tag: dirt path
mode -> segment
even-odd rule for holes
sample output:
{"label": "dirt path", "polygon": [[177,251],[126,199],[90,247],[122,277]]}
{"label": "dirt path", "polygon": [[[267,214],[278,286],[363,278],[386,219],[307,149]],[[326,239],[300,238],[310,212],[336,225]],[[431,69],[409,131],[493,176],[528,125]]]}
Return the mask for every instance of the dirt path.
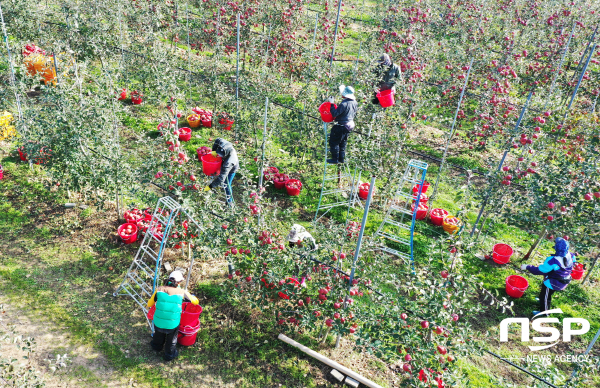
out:
{"label": "dirt path", "polygon": [[[133,380],[127,380],[117,374],[110,366],[104,356],[88,346],[77,345],[71,340],[68,332],[58,329],[43,319],[32,319],[43,314],[43,308],[36,312],[36,316],[32,317],[26,306],[20,307],[16,305],[7,297],[0,293],[0,303],[4,309],[1,320],[4,329],[14,326],[14,336],[31,337],[35,340],[34,352],[30,363],[42,377],[47,387],[128,387],[137,385]],[[16,356],[14,346],[1,346],[0,351],[0,358],[10,356]],[[69,357],[64,366],[59,366],[55,372],[50,368],[57,365],[56,361],[57,355],[63,356],[65,354]]]}

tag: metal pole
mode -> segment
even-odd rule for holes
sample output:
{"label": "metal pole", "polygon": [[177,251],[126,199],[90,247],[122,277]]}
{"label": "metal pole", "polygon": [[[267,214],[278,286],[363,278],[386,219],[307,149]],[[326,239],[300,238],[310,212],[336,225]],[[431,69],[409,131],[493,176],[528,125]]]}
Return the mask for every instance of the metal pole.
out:
{"label": "metal pole", "polygon": [[582,286],[584,285],[588,278],[591,274],[598,260],[599,258],[600,260],[600,252],[596,257],[589,269],[585,277],[582,282]]}
{"label": "metal pole", "polygon": [[564,115],[562,125],[565,121],[577,93],[582,80],[588,67],[590,61],[597,46],[595,43],[591,50],[585,65],[582,70],[578,81],[573,93],[570,101]]}
{"label": "metal pole", "polygon": [[449,145],[454,134],[457,118],[469,80],[474,58],[471,58],[470,64],[460,96],[457,108],[456,109],[451,129],[450,134],[447,140],[443,156],[440,165],[435,183],[433,192],[430,199],[430,206],[432,205],[436,195],[440,178],[447,155]]}
{"label": "metal pole", "polygon": [[336,22],[335,29],[334,38],[331,56],[330,61],[330,67],[329,72],[333,71],[332,70],[333,58],[334,58],[336,45],[338,30],[340,16],[342,0],[338,0],[338,6]]}
{"label": "metal pole", "polygon": [[0,3],[0,19],[2,26],[2,31],[4,36],[4,40],[6,45],[8,60],[11,72],[11,78],[10,76],[11,85],[13,88],[17,105],[18,112],[19,116],[19,120],[23,120],[22,109],[20,99],[17,89],[16,83],[16,79],[14,69],[12,62],[8,40],[8,37],[4,20],[3,16],[2,7]]}
{"label": "metal pole", "polygon": [[53,52],[52,56],[53,58],[54,67],[56,74],[56,81],[57,85],[59,83],[58,70],[56,58],[56,54]]}
{"label": "metal pole", "polygon": [[356,62],[353,72],[353,76],[352,81],[353,79],[352,83],[355,84],[355,79],[358,66],[360,55],[361,48],[362,44],[362,40],[359,44],[359,47]]}
{"label": "metal pole", "polygon": [[237,16],[237,39],[236,48],[237,52],[236,65],[236,103],[237,103],[239,96],[239,60],[240,52],[239,54],[240,38],[240,13],[238,13]]}
{"label": "metal pole", "polygon": [[190,279],[193,266],[195,257],[194,251],[192,251],[191,247],[191,243],[188,243],[189,249],[190,254],[191,252],[191,260],[190,265],[188,271],[185,288],[186,292],[189,286]]}
{"label": "metal pole", "polygon": [[[588,355],[590,352],[593,346],[600,336],[600,328],[595,335],[592,341],[591,341],[583,355]],[[577,364],[571,375],[571,376],[566,383],[565,386],[569,386],[570,383],[575,377],[579,368],[579,364]]]}
{"label": "metal pole", "polygon": [[259,190],[262,188],[263,180],[264,163],[265,145],[267,133],[267,124],[268,106],[268,102],[269,100],[267,96],[266,98],[265,107],[264,120],[263,141],[262,145],[262,149],[261,166],[259,180]]}
{"label": "metal pole", "polygon": [[313,36],[313,43],[312,41],[311,51],[314,51],[314,49],[316,41],[316,37],[318,25],[319,13],[316,13],[315,24]]}
{"label": "metal pole", "polygon": [[548,99],[545,104],[544,106],[544,110],[545,110],[549,102],[551,96],[552,96],[555,85],[555,83],[558,77],[567,52],[570,45],[571,40],[574,34],[575,28],[576,25],[574,20],[572,30],[568,41],[564,51],[561,57],[561,59],[558,67],[557,67],[555,76],[552,82],[550,90],[548,95]]}
{"label": "metal pole", "polygon": [[[366,202],[361,225],[361,229],[360,229],[356,248],[354,253],[353,262],[349,278],[348,293],[349,293],[353,285],[353,282],[356,269],[356,265],[359,255],[367,219],[376,179],[376,177],[372,175],[371,179],[368,195]],[[336,341],[336,347],[339,347],[340,335],[338,335]],[[347,295],[344,304],[344,308],[347,308]]]}
{"label": "metal pole", "polygon": [[[525,112],[531,100],[533,93],[533,88],[530,92],[525,105],[524,105],[514,129],[513,136],[516,134],[523,118]],[[470,234],[470,237],[473,237],[477,226],[480,220],[488,200],[491,193],[491,188],[484,200],[478,215],[476,221]],[[509,151],[507,149],[504,153],[502,158],[497,168],[497,171],[500,171],[506,158]],[[512,136],[511,141],[512,143]]]}
{"label": "metal pole", "polygon": [[324,170],[322,184],[321,192],[320,196],[319,201],[313,222],[317,221],[318,214],[322,201],[324,188],[325,186],[325,179],[327,171],[327,154],[328,150],[327,143],[327,123],[323,122],[324,140],[325,151],[324,160]]}

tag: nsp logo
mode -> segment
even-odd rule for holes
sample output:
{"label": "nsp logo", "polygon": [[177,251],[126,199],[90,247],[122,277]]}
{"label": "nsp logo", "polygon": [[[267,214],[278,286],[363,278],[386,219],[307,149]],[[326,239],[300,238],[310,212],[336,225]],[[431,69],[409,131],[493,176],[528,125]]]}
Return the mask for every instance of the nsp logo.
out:
{"label": "nsp logo", "polygon": [[[560,332],[558,328],[541,326],[544,324],[556,324],[560,323],[559,318],[541,317],[536,319],[539,315],[562,314],[562,310],[559,308],[541,312],[534,316],[531,321],[531,325],[536,332],[541,333],[547,333],[551,336],[543,337],[533,337],[533,342],[544,343],[555,342],[549,345],[535,346],[529,346],[530,351],[537,351],[549,348],[558,344],[560,337]],[[586,319],[580,318],[565,318],[563,321],[563,342],[570,342],[573,336],[586,334],[590,328],[590,324]],[[530,342],[529,331],[529,326],[530,320],[527,318],[506,318],[500,324],[500,342],[508,342],[508,326],[511,324],[520,324],[521,328],[521,342]],[[582,327],[573,329],[573,323]]]}

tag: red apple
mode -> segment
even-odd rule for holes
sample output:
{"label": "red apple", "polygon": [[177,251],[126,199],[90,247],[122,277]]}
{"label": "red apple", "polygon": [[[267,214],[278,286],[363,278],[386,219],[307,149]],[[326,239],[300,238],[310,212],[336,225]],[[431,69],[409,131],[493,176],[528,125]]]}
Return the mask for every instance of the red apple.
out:
{"label": "red apple", "polygon": [[447,353],[447,349],[444,347],[440,345],[438,345],[437,348],[437,350],[440,354],[445,355]]}
{"label": "red apple", "polygon": [[404,360],[408,362],[409,362],[413,359],[412,358],[410,354],[406,354],[404,357]]}
{"label": "red apple", "polygon": [[411,368],[411,365],[409,364],[403,364],[403,370],[406,372],[410,372]]}
{"label": "red apple", "polygon": [[440,274],[441,276],[441,277],[445,279],[448,278],[449,274],[447,270],[443,270],[443,272],[442,270]]}
{"label": "red apple", "polygon": [[420,323],[421,327],[426,329],[427,328],[429,327],[429,322],[427,321],[421,321]]}

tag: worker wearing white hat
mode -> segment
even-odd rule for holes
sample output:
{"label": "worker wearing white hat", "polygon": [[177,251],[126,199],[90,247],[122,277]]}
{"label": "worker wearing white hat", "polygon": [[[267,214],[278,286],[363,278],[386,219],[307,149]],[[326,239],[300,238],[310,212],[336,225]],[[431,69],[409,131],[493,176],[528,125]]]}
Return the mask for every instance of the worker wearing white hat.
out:
{"label": "worker wearing white hat", "polygon": [[171,273],[166,281],[164,286],[157,287],[153,295],[148,301],[147,307],[157,306],[154,314],[153,321],[155,331],[150,346],[157,351],[161,351],[166,344],[164,358],[167,362],[177,357],[178,353],[176,346],[178,333],[182,310],[182,302],[188,301],[195,305],[199,304],[199,300],[194,296],[188,292],[180,288],[180,284],[185,280],[181,271],[176,270]]}
{"label": "worker wearing white hat", "polygon": [[345,151],[349,133],[355,128],[354,119],[358,109],[354,88],[350,86],[340,85],[339,91],[343,99],[339,106],[334,107],[334,97],[329,97],[328,101],[331,103],[330,112],[336,124],[332,128],[329,137],[329,142],[331,159],[327,159],[327,163],[336,164],[345,162]]}
{"label": "worker wearing white hat", "polygon": [[298,224],[293,224],[289,234],[288,233],[287,239],[290,247],[301,246],[307,242],[310,242],[313,250],[317,249],[318,247],[315,240],[311,234],[302,226]]}

